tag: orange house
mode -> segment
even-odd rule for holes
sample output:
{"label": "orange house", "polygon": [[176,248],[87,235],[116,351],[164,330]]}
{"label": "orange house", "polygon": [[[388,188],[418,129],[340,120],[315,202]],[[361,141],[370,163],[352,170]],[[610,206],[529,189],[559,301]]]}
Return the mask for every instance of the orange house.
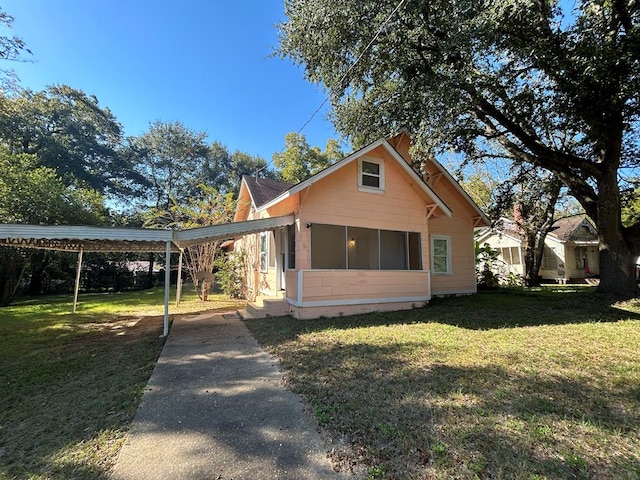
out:
{"label": "orange house", "polygon": [[476,293],[475,261],[473,235],[474,228],[488,225],[488,219],[440,163],[434,160],[427,162],[424,179],[410,167],[410,136],[402,133],[393,137],[376,141],[308,179],[295,185],[261,178],[243,176],[235,218],[236,222],[259,219],[273,219],[273,229],[245,235],[234,240],[234,251],[245,259],[246,288],[250,304],[245,314],[253,316],[291,315],[297,318],[349,315],[375,311],[407,309],[425,305],[433,296]]}

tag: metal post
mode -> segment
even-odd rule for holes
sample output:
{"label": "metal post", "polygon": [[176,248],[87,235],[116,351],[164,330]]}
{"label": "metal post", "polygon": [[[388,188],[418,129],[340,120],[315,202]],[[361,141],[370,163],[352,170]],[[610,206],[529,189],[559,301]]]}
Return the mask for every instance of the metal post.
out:
{"label": "metal post", "polygon": [[74,295],[73,302],[72,313],[76,314],[76,310],[78,297],[80,278],[81,270],[83,255],[83,248],[81,247],[78,253],[78,258],[76,274],[75,282]]}
{"label": "metal post", "polygon": [[178,266],[177,282],[176,299],[176,307],[179,306],[181,300],[182,282],[182,267],[184,250],[180,248],[180,252]]}
{"label": "metal post", "polygon": [[170,264],[171,242],[167,240],[166,244],[165,255],[165,281],[164,304],[164,311],[163,332],[163,336],[167,338],[169,331],[169,301],[170,279]]}

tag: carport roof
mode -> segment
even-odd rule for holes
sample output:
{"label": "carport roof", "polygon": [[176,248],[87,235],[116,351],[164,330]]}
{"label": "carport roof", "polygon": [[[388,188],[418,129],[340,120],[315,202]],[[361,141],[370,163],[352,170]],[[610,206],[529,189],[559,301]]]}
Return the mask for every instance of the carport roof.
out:
{"label": "carport roof", "polygon": [[0,246],[49,249],[69,251],[104,252],[165,252],[169,242],[171,250],[176,252],[191,245],[219,240],[224,240],[251,233],[269,230],[283,226],[292,224],[295,220],[293,215],[223,224],[183,230],[172,230],[137,228],[103,227],[60,225],[56,226],[16,224],[0,224]]}

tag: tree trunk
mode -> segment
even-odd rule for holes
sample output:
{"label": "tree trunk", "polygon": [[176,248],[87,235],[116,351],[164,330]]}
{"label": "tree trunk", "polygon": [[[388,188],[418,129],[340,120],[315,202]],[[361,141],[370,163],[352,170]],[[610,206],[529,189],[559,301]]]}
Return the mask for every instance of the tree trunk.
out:
{"label": "tree trunk", "polygon": [[43,293],[44,272],[50,260],[50,254],[49,256],[45,250],[36,250],[30,257],[31,271],[31,275],[28,290],[28,295],[37,295]]}
{"label": "tree trunk", "polygon": [[0,248],[0,305],[5,306],[10,304],[14,298],[19,284],[25,269],[26,263],[22,255],[16,249]]}
{"label": "tree trunk", "polygon": [[153,286],[153,279],[154,261],[154,257],[155,259],[154,253],[149,253],[149,258],[148,256],[149,261],[148,278],[148,284],[147,288],[152,288]]}
{"label": "tree trunk", "polygon": [[636,263],[637,253],[631,247],[624,235],[621,219],[621,210],[619,192],[617,181],[617,170],[613,170],[604,174],[598,181],[598,217],[597,226],[600,248],[600,282],[597,291],[601,293],[612,295],[619,298],[635,298],[640,293],[636,277]]}

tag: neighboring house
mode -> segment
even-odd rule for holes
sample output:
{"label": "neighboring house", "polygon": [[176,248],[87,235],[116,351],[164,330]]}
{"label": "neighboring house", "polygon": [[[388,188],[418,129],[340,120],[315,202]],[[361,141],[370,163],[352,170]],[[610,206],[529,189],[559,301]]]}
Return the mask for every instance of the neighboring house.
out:
{"label": "neighboring house", "polygon": [[[588,219],[582,216],[572,216],[559,219],[553,224],[552,229],[546,236],[542,262],[539,275],[544,280],[550,280],[559,283],[565,283],[569,282],[580,283],[591,280],[599,274],[599,243],[596,229]],[[513,273],[524,277],[524,251],[523,238],[519,232],[516,223],[512,220],[503,218],[499,229],[484,229],[476,239],[480,245],[488,244],[500,252],[499,258],[502,272],[495,273]]]}
{"label": "neighboring house", "polygon": [[[405,132],[391,138],[378,140],[301,183],[294,185],[267,179],[243,176],[234,222],[270,218],[281,225],[269,231],[239,236],[234,243],[234,252],[243,254],[246,261],[246,281],[249,299],[268,302],[269,297],[280,297],[281,311],[266,310],[266,314],[290,314],[297,318],[345,315],[375,311],[407,309],[424,305],[435,295],[468,294],[476,292],[473,232],[475,228],[488,225],[487,218],[453,178],[436,160],[427,162],[424,181],[410,166],[410,138]],[[265,311],[259,312],[255,308],[249,313],[265,316]]]}

